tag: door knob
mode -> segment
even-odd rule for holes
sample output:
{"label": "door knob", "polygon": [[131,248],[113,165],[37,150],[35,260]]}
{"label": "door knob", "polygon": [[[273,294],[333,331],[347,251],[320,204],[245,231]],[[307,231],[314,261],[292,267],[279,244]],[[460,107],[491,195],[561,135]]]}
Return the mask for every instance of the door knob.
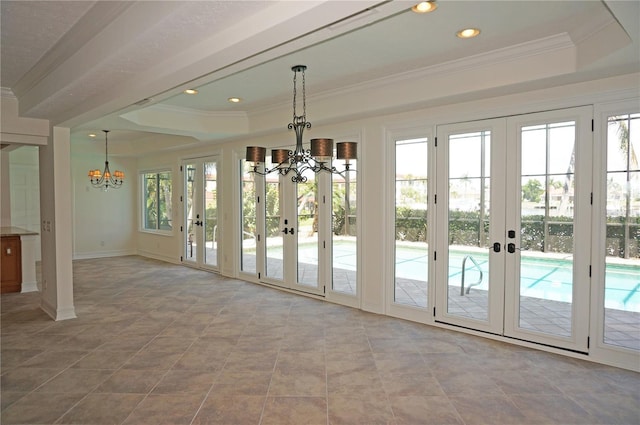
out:
{"label": "door knob", "polygon": [[496,253],[500,252],[501,248],[501,246],[499,242],[495,242],[493,245],[493,249]]}

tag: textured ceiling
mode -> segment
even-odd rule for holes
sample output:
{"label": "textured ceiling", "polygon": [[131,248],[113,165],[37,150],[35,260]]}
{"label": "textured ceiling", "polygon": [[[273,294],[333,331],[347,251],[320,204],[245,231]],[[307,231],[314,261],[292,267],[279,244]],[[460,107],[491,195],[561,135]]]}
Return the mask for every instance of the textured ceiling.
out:
{"label": "textured ceiling", "polygon": [[[21,114],[72,127],[73,140],[85,139],[88,132],[111,128],[110,141],[138,144],[128,152],[144,154],[146,141],[165,133],[177,143],[210,142],[243,135],[257,128],[266,130],[286,125],[264,111],[286,111],[291,107],[292,65],[307,64],[307,88],[314,112],[326,120],[358,112],[356,104],[391,112],[390,96],[381,97],[371,106],[369,88],[413,79],[417,75],[480,71],[499,59],[513,74],[485,86],[481,81],[466,92],[423,84],[418,90],[424,102],[473,99],[474,91],[501,93],[517,83],[520,89],[544,87],[640,71],[640,1],[441,1],[435,12],[420,16],[409,11],[412,1],[375,2],[370,0],[342,1],[143,1],[133,2],[47,1],[1,1],[1,87],[11,89],[20,102]],[[525,58],[549,57],[555,49],[566,53],[561,61],[546,63],[535,73],[515,65]],[[454,32],[469,25],[481,28],[481,36],[471,40],[459,40]],[[354,93],[354,97],[323,108],[315,98]],[[197,97],[181,94],[187,86],[200,89]],[[226,102],[231,95],[244,99],[239,105]],[[209,125],[190,125],[198,115]],[[145,98],[151,99],[145,105],[134,105]]]}
{"label": "textured ceiling", "polygon": [[2,36],[0,40],[0,49],[2,53],[2,60],[0,64],[1,87],[13,87],[23,75],[27,73],[62,37],[94,4],[94,1],[7,1],[3,0],[0,4],[0,25]]}

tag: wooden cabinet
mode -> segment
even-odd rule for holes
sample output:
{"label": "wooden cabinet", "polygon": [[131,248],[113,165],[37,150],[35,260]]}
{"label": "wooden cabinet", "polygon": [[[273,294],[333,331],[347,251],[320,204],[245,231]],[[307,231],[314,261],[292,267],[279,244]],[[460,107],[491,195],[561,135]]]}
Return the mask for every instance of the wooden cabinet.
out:
{"label": "wooden cabinet", "polygon": [[0,276],[1,284],[0,293],[17,292],[21,292],[22,277],[21,244],[20,236],[2,236],[1,241],[1,263]]}

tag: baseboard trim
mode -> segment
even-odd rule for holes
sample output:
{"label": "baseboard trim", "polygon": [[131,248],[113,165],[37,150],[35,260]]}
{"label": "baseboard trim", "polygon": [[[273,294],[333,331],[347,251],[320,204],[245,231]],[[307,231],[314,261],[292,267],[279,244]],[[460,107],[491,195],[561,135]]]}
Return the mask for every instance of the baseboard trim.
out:
{"label": "baseboard trim", "polygon": [[136,250],[126,250],[99,251],[80,253],[73,253],[73,260],[77,260],[98,258],[117,257],[122,256],[135,255],[137,254]]}
{"label": "baseboard trim", "polygon": [[42,298],[40,308],[55,321],[67,320],[77,318],[74,307],[70,307],[58,309],[49,304],[46,300],[43,299]]}
{"label": "baseboard trim", "polygon": [[22,282],[21,293],[36,292],[39,290],[38,287],[36,280],[32,282]]}

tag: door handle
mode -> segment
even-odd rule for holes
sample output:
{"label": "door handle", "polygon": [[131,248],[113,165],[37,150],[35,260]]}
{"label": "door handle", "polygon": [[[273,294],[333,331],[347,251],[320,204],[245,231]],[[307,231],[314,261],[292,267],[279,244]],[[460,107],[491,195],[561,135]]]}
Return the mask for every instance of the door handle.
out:
{"label": "door handle", "polygon": [[198,226],[202,226],[203,222],[198,220],[198,222],[197,220],[194,224]]}
{"label": "door handle", "polygon": [[500,252],[501,248],[501,246],[499,242],[495,242],[493,245],[493,251],[497,253]]}
{"label": "door handle", "polygon": [[507,245],[507,249],[509,253],[515,253],[516,249],[515,245],[514,243],[510,243]]}
{"label": "door handle", "polygon": [[293,227],[289,229],[285,227],[282,231],[284,234],[292,234],[293,236],[294,232],[294,228]]}

